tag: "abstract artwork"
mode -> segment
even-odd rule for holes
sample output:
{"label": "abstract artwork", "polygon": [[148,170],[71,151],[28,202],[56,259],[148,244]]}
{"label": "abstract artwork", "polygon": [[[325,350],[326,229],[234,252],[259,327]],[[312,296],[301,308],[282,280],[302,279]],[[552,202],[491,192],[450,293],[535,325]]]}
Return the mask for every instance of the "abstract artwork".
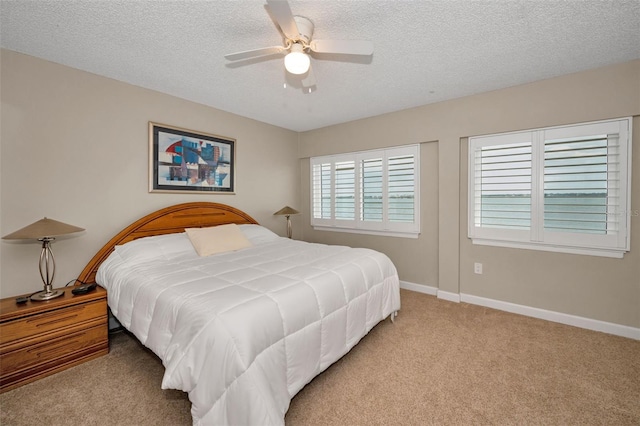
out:
{"label": "abstract artwork", "polygon": [[150,162],[149,167],[149,192],[212,192],[230,194],[234,194],[235,151],[235,139],[149,122],[149,128]]}

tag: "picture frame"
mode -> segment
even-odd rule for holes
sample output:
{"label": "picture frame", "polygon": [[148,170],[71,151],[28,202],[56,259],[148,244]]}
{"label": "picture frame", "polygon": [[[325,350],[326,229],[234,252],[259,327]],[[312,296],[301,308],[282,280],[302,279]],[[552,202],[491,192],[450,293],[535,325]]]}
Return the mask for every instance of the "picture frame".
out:
{"label": "picture frame", "polygon": [[149,192],[184,193],[182,192],[200,193],[235,194],[235,139],[207,133],[185,129],[153,122],[149,122]]}

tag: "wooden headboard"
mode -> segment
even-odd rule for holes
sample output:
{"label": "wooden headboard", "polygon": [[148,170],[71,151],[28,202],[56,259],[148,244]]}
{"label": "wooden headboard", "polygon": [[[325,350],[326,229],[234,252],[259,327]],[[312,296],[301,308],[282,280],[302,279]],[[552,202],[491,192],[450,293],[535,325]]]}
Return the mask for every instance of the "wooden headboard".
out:
{"label": "wooden headboard", "polygon": [[97,253],[85,267],[78,278],[78,282],[93,283],[98,269],[101,264],[111,253],[116,245],[120,245],[138,238],[156,235],[184,232],[185,228],[207,227],[233,223],[238,224],[259,224],[251,216],[233,207],[222,204],[207,202],[190,202],[167,207],[142,217],[118,233],[105,245]]}

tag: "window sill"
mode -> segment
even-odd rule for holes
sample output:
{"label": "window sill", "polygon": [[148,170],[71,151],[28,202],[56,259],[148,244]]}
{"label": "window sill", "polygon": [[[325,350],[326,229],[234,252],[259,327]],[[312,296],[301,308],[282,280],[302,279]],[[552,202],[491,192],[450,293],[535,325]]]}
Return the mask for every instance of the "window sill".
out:
{"label": "window sill", "polygon": [[347,228],[337,227],[317,226],[313,226],[313,229],[317,231],[327,231],[338,232],[351,233],[372,235],[381,236],[393,237],[408,238],[413,238],[415,239],[419,237],[420,232],[403,232],[395,231],[373,230],[361,229]]}
{"label": "window sill", "polygon": [[476,238],[471,238],[473,245],[485,245],[510,248],[535,250],[542,251],[555,252],[571,254],[596,256],[614,258],[623,258],[626,250],[605,249],[597,248],[575,247],[559,246],[547,244],[542,244],[508,241],[495,240]]}

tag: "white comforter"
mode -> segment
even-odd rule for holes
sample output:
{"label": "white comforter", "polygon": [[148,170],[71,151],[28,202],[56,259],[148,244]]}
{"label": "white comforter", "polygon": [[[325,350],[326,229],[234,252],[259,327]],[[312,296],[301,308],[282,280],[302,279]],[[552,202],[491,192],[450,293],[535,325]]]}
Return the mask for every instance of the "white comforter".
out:
{"label": "white comforter", "polygon": [[307,383],[346,353],[380,321],[400,308],[399,282],[395,267],[385,255],[372,250],[313,244],[282,238],[257,225],[243,225],[242,230],[255,245],[251,248],[202,258],[195,253],[185,234],[146,238],[117,248],[98,270],[97,282],[108,290],[109,306],[120,323],[162,359],[165,369],[162,388],[182,390],[189,393],[194,425],[259,425],[282,424],[291,399]]}

